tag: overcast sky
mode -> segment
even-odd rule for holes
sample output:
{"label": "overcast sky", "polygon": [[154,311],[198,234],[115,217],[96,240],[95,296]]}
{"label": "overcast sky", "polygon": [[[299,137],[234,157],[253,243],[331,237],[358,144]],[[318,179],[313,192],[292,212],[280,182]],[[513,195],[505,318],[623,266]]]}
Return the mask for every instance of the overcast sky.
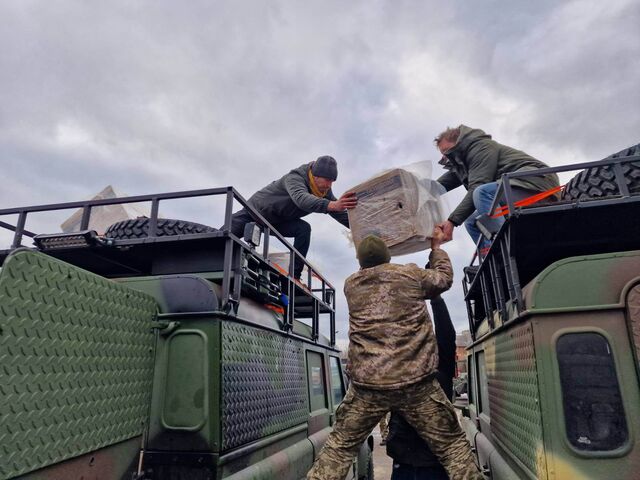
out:
{"label": "overcast sky", "polygon": [[[324,154],[333,155],[339,162],[339,177],[333,188],[339,194],[383,169],[422,160],[434,161],[434,176],[441,174],[432,138],[446,127],[462,124],[484,129],[500,142],[520,148],[553,166],[598,159],[640,141],[640,3],[636,0],[532,1],[215,1],[55,1],[6,0],[0,3],[0,154],[4,182],[0,191],[0,208],[87,199],[110,183],[129,195],[233,185],[246,197],[289,170]],[[358,267],[342,226],[325,216],[312,214],[313,236],[309,257],[338,288]],[[452,255],[457,276],[453,290],[446,295],[459,331],[467,325],[460,284],[461,270],[471,257],[471,243],[462,229],[456,229],[454,241],[444,248]],[[216,227],[220,224],[219,207],[187,206],[181,212]],[[347,336],[345,301],[338,297],[339,337]],[[447,194],[449,206],[454,207],[464,192]],[[425,262],[426,252],[396,260]]]}

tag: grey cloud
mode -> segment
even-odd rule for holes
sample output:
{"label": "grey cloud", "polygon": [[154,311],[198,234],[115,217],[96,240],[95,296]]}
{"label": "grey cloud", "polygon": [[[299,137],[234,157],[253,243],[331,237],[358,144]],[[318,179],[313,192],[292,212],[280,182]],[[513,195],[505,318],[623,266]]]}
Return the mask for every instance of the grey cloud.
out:
{"label": "grey cloud", "polygon": [[[108,183],[130,194],[232,185],[246,196],[287,171],[324,153],[337,157],[341,172],[334,188],[338,194],[385,168],[438,157],[431,138],[446,126],[466,123],[492,132],[496,138],[554,163],[595,159],[638,141],[640,126],[640,68],[639,5],[632,0],[567,2],[558,1],[457,3],[401,1],[343,2],[218,2],[194,1],[185,6],[170,1],[89,3],[70,1],[10,1],[0,4],[2,51],[0,55],[0,161],[6,178],[0,196],[1,207],[89,198]],[[339,235],[340,224],[315,218],[311,254],[338,288],[357,265],[350,245]],[[458,277],[448,300],[459,328],[466,323],[458,273],[471,256],[466,233],[457,228],[455,241],[449,246]],[[165,210],[216,226],[221,224],[221,207],[196,206]],[[447,195],[453,207],[462,191]],[[339,301],[341,318],[345,315],[345,302]]]}

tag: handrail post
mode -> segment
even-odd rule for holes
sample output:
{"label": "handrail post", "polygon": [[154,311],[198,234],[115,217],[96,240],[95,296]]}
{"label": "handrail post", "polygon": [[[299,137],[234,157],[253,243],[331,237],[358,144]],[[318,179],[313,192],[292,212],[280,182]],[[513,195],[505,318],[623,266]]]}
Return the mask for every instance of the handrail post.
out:
{"label": "handrail post", "polygon": [[11,248],[13,249],[21,246],[22,235],[26,221],[27,212],[22,210],[19,214],[18,221],[16,225],[16,228],[13,241]]}
{"label": "handrail post", "polygon": [[[222,297],[223,299],[223,309],[230,313],[229,309],[231,288],[231,271],[234,247],[234,241],[230,236],[225,239],[225,247],[223,267]],[[226,192],[225,223],[224,228],[230,231],[231,215],[233,206],[234,192],[232,187],[228,187]],[[240,279],[235,278],[236,271],[234,273],[234,282],[236,282]]]}
{"label": "handrail post", "polygon": [[90,204],[85,204],[83,208],[82,218],[81,221],[80,226],[80,230],[87,230],[89,227],[91,212],[92,208]]}
{"label": "handrail post", "polygon": [[620,162],[613,163],[613,167],[617,185],[619,189],[620,194],[624,197],[629,197],[630,193],[629,189],[624,177],[624,173],[622,169],[622,166]]}
{"label": "handrail post", "polygon": [[159,201],[160,201],[158,197],[153,197],[151,203],[151,209],[149,223],[149,227],[147,235],[149,237],[157,237],[157,229],[159,209]]}

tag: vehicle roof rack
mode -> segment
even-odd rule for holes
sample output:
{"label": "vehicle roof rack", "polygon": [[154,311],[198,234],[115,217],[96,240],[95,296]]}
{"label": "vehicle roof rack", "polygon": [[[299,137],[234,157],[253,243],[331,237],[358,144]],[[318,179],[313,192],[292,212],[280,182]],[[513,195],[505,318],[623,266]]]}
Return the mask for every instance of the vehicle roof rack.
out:
{"label": "vehicle roof rack", "polygon": [[[12,251],[23,246],[24,237],[34,238],[34,247],[54,257],[109,278],[186,273],[213,273],[222,286],[221,310],[236,314],[241,295],[247,295],[269,304],[279,305],[283,312],[283,329],[292,331],[294,319],[311,319],[312,339],[317,341],[320,336],[320,315],[327,314],[330,324],[330,346],[335,346],[335,287],[319,272],[262,216],[232,187],[227,187],[52,204],[0,209],[0,217],[17,216],[16,223],[0,220],[0,228],[14,233],[11,248],[0,250],[0,266]],[[208,232],[183,235],[160,236],[158,229],[158,214],[161,202],[208,196],[225,196],[224,224],[220,229]],[[148,234],[142,238],[106,239],[91,233],[89,228],[92,211],[98,207],[145,202],[151,203]],[[46,234],[29,231],[25,227],[30,214],[81,208],[80,231],[72,234]],[[234,202],[238,202],[262,229],[264,242],[259,248],[233,235],[230,228]],[[289,269],[286,273],[269,259],[271,235],[276,237],[288,251],[291,259],[295,257],[305,264],[309,273],[302,284],[293,278],[293,261],[289,261]]]}
{"label": "vehicle roof rack", "polygon": [[[479,253],[480,240],[469,266],[464,268],[463,287],[468,314],[470,331],[475,341],[479,324],[486,322],[489,332],[517,318],[525,310],[522,288],[553,262],[567,257],[634,250],[640,249],[640,195],[631,195],[623,174],[622,166],[626,163],[640,161],[640,155],[623,155],[617,154],[599,161],[503,174],[491,211],[503,203],[508,209],[504,223],[494,237],[489,250],[484,257]],[[612,180],[617,188],[615,195],[585,200],[550,201],[525,207],[514,206],[512,180],[554,173],[609,166],[614,173]]]}

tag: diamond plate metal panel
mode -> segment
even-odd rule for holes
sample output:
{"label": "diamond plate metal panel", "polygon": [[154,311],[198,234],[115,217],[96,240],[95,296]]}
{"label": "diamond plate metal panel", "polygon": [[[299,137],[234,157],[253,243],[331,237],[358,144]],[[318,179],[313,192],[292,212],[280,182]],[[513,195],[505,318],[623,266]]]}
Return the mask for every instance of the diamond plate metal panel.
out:
{"label": "diamond plate metal panel", "polygon": [[491,430],[494,437],[501,442],[502,446],[510,453],[537,479],[539,472],[546,472],[539,396],[538,381],[532,328],[530,324],[525,324],[498,335],[493,345],[485,350],[491,414]]}
{"label": "diamond plate metal panel", "polygon": [[308,402],[305,385],[305,372],[302,342],[273,333],[236,323],[222,322],[222,423],[223,449],[232,448],[305,422],[308,416]]}
{"label": "diamond plate metal panel", "polygon": [[29,251],[18,251],[7,259],[0,273],[0,478],[5,479],[56,463],[142,434],[150,397],[153,368],[151,322],[155,316],[156,306],[151,297],[42,254]]}

